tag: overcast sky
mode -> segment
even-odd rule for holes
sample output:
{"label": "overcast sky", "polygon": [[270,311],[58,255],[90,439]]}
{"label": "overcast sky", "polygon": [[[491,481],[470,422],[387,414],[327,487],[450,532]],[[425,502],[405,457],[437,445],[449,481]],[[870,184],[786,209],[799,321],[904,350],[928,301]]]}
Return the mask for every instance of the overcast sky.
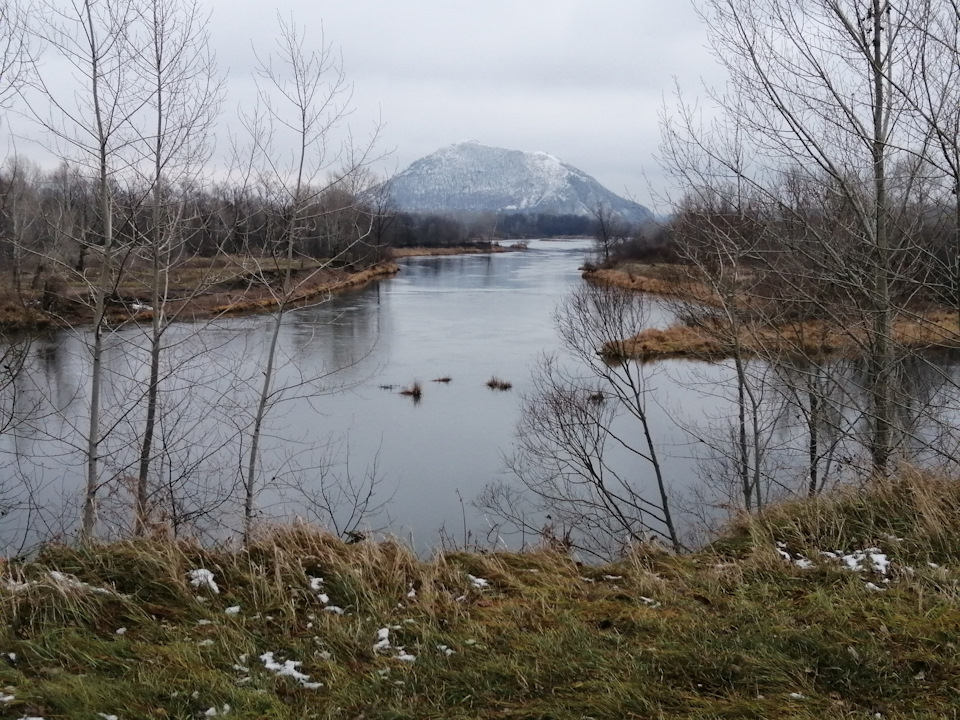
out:
{"label": "overcast sky", "polygon": [[[219,67],[228,77],[218,141],[222,152],[239,112],[251,110],[256,97],[251,75],[255,65],[254,45],[262,55],[275,48],[279,16],[294,20],[320,48],[323,39],[339,52],[354,93],[351,131],[363,138],[378,121],[382,123],[378,151],[390,155],[375,168],[382,175],[400,171],[417,159],[453,143],[470,140],[506,149],[548,152],[590,174],[613,191],[659,210],[656,198],[663,185],[655,158],[659,135],[659,116],[665,100],[670,103],[676,81],[687,95],[698,95],[704,81],[716,85],[719,71],[706,46],[706,32],[688,0],[356,0],[199,0],[211,9],[210,32]],[[8,153],[21,152],[44,165],[43,153],[54,146],[14,111],[0,125],[0,138],[6,137]],[[47,81],[66,97],[70,97],[69,74],[45,53],[43,61]]]}
{"label": "overcast sky", "polygon": [[[686,90],[696,94],[703,78],[716,74],[715,63],[705,46],[705,31],[688,0],[278,0],[275,5],[258,0],[211,0],[213,12],[211,27],[220,65],[230,70],[233,83],[241,83],[249,71],[251,38],[264,47],[277,25],[276,13],[291,16],[317,38],[322,30],[328,42],[341,50],[346,73],[354,86],[354,112],[350,121],[360,132],[378,118],[384,122],[380,147],[394,151],[382,169],[398,170],[445,145],[466,140],[509,149],[548,152],[588,173],[612,190],[652,206],[649,184],[660,186],[654,154],[658,140],[658,114],[664,98],[672,95],[675,77]],[[235,114],[239,93],[231,91],[225,112]]]}

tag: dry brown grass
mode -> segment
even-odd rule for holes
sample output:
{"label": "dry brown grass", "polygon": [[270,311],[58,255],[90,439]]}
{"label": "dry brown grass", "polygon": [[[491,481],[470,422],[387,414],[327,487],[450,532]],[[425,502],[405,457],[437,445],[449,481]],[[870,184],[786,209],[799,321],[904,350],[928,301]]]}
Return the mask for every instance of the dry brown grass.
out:
{"label": "dry brown grass", "polygon": [[[324,270],[314,272],[308,281],[303,282],[285,302],[286,305],[295,305],[306,304],[326,294],[365,284],[377,278],[399,272],[399,267],[392,263],[384,263],[359,272],[350,272],[343,270]],[[209,314],[228,314],[258,312],[273,309],[279,306],[283,300],[261,287],[241,292],[238,299],[214,305],[209,310]]]}
{"label": "dry brown grass", "polygon": [[[746,323],[742,326],[736,336],[730,328],[717,321],[694,327],[678,324],[665,329],[647,329],[628,339],[607,344],[601,352],[610,359],[636,359],[644,361],[673,358],[687,358],[705,360],[717,360],[732,356],[738,347],[746,355],[766,356],[775,355],[824,356],[863,353],[869,333],[855,324],[843,327],[821,320],[807,320],[772,326]],[[960,336],[955,315],[939,311],[924,315],[897,318],[894,323],[894,341],[902,347],[911,349],[960,348]]]}
{"label": "dry brown grass", "polygon": [[[687,358],[703,360],[717,360],[732,356],[737,348],[749,355],[790,355],[817,356],[863,353],[869,334],[864,326],[855,322],[844,326],[819,319],[802,320],[771,325],[761,322],[744,322],[736,336],[721,320],[713,319],[699,326],[677,324],[665,329],[650,328],[626,340],[608,343],[601,351],[610,360],[631,358],[646,361],[671,358]],[[715,293],[704,284],[691,279],[692,267],[667,264],[642,264],[630,263],[617,268],[586,271],[584,276],[588,281],[661,297],[674,298],[705,307],[720,307],[722,303]],[[894,341],[906,349],[950,349],[960,347],[960,330],[955,312],[944,310],[924,310],[896,318],[893,325]],[[738,309],[758,309],[757,303],[745,296],[737,300]]]}
{"label": "dry brown grass", "polygon": [[505,246],[498,245],[478,246],[469,246],[443,247],[417,247],[395,248],[391,249],[390,254],[395,259],[411,257],[424,257],[498,253],[509,252],[526,249],[517,245]]}
{"label": "dry brown grass", "polygon": [[690,277],[690,269],[684,266],[661,264],[650,265],[630,264],[616,269],[598,269],[585,271],[583,277],[590,282],[603,286],[616,287],[640,293],[662,297],[682,299],[709,306],[719,306],[719,300],[714,292],[703,283],[697,282]]}
{"label": "dry brown grass", "polygon": [[486,383],[487,387],[493,390],[504,391],[509,391],[512,387],[512,383],[493,375]]}
{"label": "dry brown grass", "polygon": [[423,393],[422,388],[422,384],[418,381],[414,381],[411,386],[400,391],[400,395],[411,397],[416,402],[420,401]]}

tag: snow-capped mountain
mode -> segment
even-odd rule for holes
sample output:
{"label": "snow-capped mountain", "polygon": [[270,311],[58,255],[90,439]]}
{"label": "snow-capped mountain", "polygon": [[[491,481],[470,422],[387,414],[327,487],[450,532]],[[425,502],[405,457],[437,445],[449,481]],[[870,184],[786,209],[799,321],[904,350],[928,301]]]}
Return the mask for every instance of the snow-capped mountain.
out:
{"label": "snow-capped mountain", "polygon": [[530,213],[589,216],[599,205],[607,206],[626,221],[640,223],[652,218],[648,208],[614,194],[584,172],[546,153],[517,151],[485,146],[475,142],[464,142],[445,147],[413,163],[389,182],[390,196],[399,208],[409,212],[466,213],[484,212]]}

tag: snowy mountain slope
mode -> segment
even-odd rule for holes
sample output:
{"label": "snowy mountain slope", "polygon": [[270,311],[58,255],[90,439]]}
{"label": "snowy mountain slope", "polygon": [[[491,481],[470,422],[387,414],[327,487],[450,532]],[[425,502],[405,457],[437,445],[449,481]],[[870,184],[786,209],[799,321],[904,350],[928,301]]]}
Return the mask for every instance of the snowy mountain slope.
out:
{"label": "snowy mountain slope", "polygon": [[464,142],[445,147],[413,163],[389,182],[391,199],[402,209],[411,212],[506,212],[588,216],[601,204],[609,207],[628,222],[642,222],[652,217],[647,208],[616,195],[584,172],[546,153],[523,152],[485,146],[475,142]]}

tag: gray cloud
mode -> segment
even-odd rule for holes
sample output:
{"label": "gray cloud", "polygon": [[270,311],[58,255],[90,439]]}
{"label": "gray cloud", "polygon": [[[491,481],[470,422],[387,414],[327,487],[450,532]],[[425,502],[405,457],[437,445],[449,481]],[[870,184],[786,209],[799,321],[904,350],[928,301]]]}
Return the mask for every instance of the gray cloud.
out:
{"label": "gray cloud", "polygon": [[[255,92],[250,74],[255,64],[254,46],[264,55],[275,46],[277,15],[297,21],[318,49],[325,41],[337,49],[354,88],[351,132],[362,137],[381,119],[380,149],[393,152],[376,167],[382,173],[398,170],[444,145],[468,139],[506,148],[549,152],[589,173],[613,190],[652,205],[648,180],[659,190],[659,171],[653,158],[659,138],[658,113],[664,98],[671,95],[675,78],[694,95],[699,91],[701,76],[714,77],[720,72],[705,47],[705,31],[687,0],[472,0],[318,0],[278,0],[273,6],[258,0],[208,0],[211,11],[210,32],[220,67],[229,72],[222,127],[218,133],[221,142],[238,129],[237,114],[254,106]],[[11,118],[3,130],[22,128],[24,124]]]}
{"label": "gray cloud", "polygon": [[268,48],[277,13],[294,18],[318,38],[322,27],[326,40],[341,50],[346,71],[355,88],[352,122],[359,128],[381,116],[383,120],[382,147],[396,150],[380,169],[398,169],[446,144],[468,139],[502,147],[549,152],[583,169],[617,192],[627,192],[650,204],[647,181],[660,175],[652,157],[659,138],[657,116],[663,97],[671,94],[674,76],[695,94],[703,77],[718,72],[705,46],[705,32],[689,3],[663,0],[487,0],[478,3],[455,0],[312,2],[281,0],[274,9],[250,0],[227,2],[214,3],[213,30],[221,61],[236,73],[250,66],[250,41]]}

